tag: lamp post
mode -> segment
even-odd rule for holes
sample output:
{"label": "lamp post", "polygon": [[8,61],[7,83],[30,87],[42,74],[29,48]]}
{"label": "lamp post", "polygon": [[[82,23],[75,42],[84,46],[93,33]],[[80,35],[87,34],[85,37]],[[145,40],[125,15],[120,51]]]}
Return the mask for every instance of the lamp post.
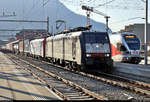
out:
{"label": "lamp post", "polygon": [[145,47],[145,65],[147,65],[148,57],[147,59],[148,53],[147,49],[148,41],[148,0],[145,0],[145,34],[144,41],[145,45],[144,43]]}

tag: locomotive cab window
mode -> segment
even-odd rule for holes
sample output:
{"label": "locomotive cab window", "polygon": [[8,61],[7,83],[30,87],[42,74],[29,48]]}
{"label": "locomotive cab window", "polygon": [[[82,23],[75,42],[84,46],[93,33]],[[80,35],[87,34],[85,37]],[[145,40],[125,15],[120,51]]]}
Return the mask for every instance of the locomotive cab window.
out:
{"label": "locomotive cab window", "polygon": [[108,37],[105,33],[103,34],[97,34],[99,33],[92,34],[89,33],[85,34],[85,42],[88,43],[108,43],[109,41]]}
{"label": "locomotive cab window", "polygon": [[131,50],[139,50],[140,48],[140,40],[135,36],[137,35],[125,35],[124,38],[127,44]]}

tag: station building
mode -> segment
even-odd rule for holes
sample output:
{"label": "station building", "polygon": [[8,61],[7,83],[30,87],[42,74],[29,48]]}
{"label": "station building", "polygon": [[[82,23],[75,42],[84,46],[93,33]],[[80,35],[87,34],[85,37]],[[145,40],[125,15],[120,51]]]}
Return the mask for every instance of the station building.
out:
{"label": "station building", "polygon": [[16,38],[17,40],[22,39],[32,39],[39,38],[47,36],[47,31],[44,29],[24,29],[22,30],[18,33],[16,33]]}

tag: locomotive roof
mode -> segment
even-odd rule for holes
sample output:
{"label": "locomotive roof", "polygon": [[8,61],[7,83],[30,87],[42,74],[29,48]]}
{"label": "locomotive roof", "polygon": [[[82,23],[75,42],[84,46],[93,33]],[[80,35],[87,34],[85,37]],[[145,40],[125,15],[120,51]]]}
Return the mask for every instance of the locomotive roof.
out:
{"label": "locomotive roof", "polygon": [[[79,36],[83,33],[85,32],[86,33],[88,31],[79,31],[77,32],[72,32],[64,34],[61,34],[53,36],[47,38],[47,40],[57,39],[66,38],[70,38]],[[92,33],[107,33],[105,32],[91,32]],[[90,32],[89,32],[89,33],[90,33]]]}
{"label": "locomotive roof", "polygon": [[14,41],[7,44],[12,44],[17,43],[20,41],[18,40]]}
{"label": "locomotive roof", "polygon": [[79,32],[72,32],[64,34],[61,34],[53,36],[47,38],[47,40],[57,39],[66,38],[72,37],[79,36],[83,33],[81,31]]}
{"label": "locomotive roof", "polygon": [[39,39],[30,40],[32,41],[30,42],[42,41],[45,39],[43,38]]}

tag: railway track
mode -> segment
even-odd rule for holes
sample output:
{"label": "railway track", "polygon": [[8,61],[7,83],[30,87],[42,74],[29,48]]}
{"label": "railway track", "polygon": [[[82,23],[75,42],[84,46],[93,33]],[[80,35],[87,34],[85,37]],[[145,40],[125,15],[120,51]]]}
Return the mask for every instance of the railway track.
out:
{"label": "railway track", "polygon": [[[103,98],[105,97],[99,95],[84,88],[83,88],[80,86],[70,81],[60,77],[52,73],[45,70],[26,61],[21,59],[15,58],[15,56],[10,56],[12,57],[9,57],[13,62],[19,66],[20,66],[19,61],[19,60],[27,64],[29,66],[27,67],[32,67],[32,68],[23,67],[35,77],[43,83],[47,85],[47,87],[54,91],[55,93],[65,100],[107,100],[107,98]],[[51,84],[52,81],[54,85],[55,83],[55,87],[51,86],[52,82]],[[41,75],[39,78],[39,76],[42,72],[43,74],[41,79]],[[13,60],[16,59],[18,60]],[[35,70],[36,68],[36,72]]]}
{"label": "railway track", "polygon": [[100,74],[96,76],[97,75],[93,75],[85,73],[82,73],[78,72],[81,74],[85,76],[87,76],[94,79],[105,82],[105,83],[109,84],[123,88],[128,89],[126,90],[130,90],[134,92],[139,93],[143,95],[147,95],[145,96],[150,97],[150,84],[144,82],[138,81],[123,77],[116,75],[106,73],[100,72],[96,74]]}
{"label": "railway track", "polygon": [[[137,93],[143,94],[144,95],[148,95],[146,96],[150,97],[150,84],[134,80],[133,80],[123,77],[116,75],[114,75],[100,72],[102,73],[99,74],[106,76],[104,77],[108,77],[114,79],[115,79],[115,80],[111,80],[111,82],[109,79],[105,80],[106,79],[102,79],[99,77],[95,76],[94,75],[95,79],[106,82],[107,83],[109,83],[115,86],[117,86],[128,89],[129,90],[133,91]],[[117,80],[118,81],[114,81],[116,80]]]}
{"label": "railway track", "polygon": [[[140,93],[141,94],[145,96],[146,96],[150,97],[150,91],[148,91],[148,89],[150,90],[150,84],[148,84],[146,83],[133,80],[126,79],[126,78],[114,75],[104,73],[100,73],[99,72],[100,76],[98,76],[82,72],[75,72],[73,73],[77,73],[83,76],[89,77],[96,80],[101,81],[108,84],[119,87],[124,88],[130,91],[136,92],[138,94]],[[44,71],[44,72],[49,73],[48,71],[45,71],[43,69],[39,68],[39,69]],[[58,78],[60,80],[64,80],[59,77]],[[38,66],[32,65],[33,67],[37,67]],[[65,83],[69,83],[65,80],[64,81]],[[97,98],[93,98],[89,97],[92,99],[96,99]],[[29,64],[31,63],[24,61]],[[49,64],[50,63],[44,62],[45,63]],[[107,99],[105,98],[101,97],[104,99]],[[100,95],[95,94],[98,96]],[[67,96],[62,96],[65,97]],[[57,66],[56,64],[55,66]],[[58,67],[60,67],[59,65]],[[78,86],[77,84],[76,86]],[[81,86],[80,88],[82,88]],[[79,89],[78,87],[77,89]]]}
{"label": "railway track", "polygon": [[100,74],[99,75],[95,75],[82,72],[77,71],[75,72],[71,70],[66,67],[65,68],[60,66],[58,65],[54,65],[44,61],[41,62],[48,64],[62,68],[64,68],[66,70],[68,70],[72,72],[77,73],[81,75],[85,76],[101,81],[106,83],[109,84],[123,88],[124,88],[128,90],[135,91],[133,92],[139,93],[143,95],[148,95],[146,96],[150,97],[150,84],[144,82],[138,81],[123,77],[116,75],[106,73],[100,72],[96,74]]}

